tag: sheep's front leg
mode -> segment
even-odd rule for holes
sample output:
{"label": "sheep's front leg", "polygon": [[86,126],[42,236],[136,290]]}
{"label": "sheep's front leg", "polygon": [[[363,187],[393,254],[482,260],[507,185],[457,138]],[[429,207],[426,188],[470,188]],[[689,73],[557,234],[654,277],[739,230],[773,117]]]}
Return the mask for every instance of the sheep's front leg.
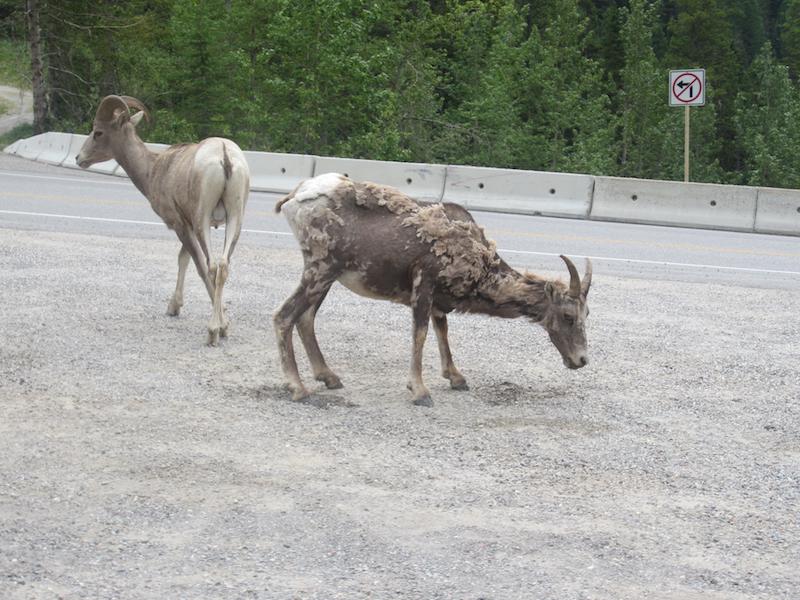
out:
{"label": "sheep's front leg", "polygon": [[319,347],[315,333],[314,327],[315,317],[318,310],[325,298],[330,288],[330,284],[314,305],[309,308],[299,319],[297,323],[298,332],[307,354],[311,363],[315,379],[324,382],[328,389],[338,389],[343,387],[340,379],[328,366]]}
{"label": "sheep's front leg", "polygon": [[413,395],[413,404],[420,406],[432,406],[433,402],[429,391],[422,380],[422,356],[432,310],[432,285],[424,279],[421,269],[416,269],[414,273],[411,300],[413,319],[412,357],[410,375],[408,386]]}
{"label": "sheep's front leg", "polygon": [[190,253],[188,249],[182,245],[178,257],[178,273],[176,287],[173,295],[168,305],[167,311],[167,315],[172,316],[178,316],[183,305],[183,293],[185,276],[190,257]]}
{"label": "sheep's front leg", "polygon": [[446,314],[434,312],[432,320],[437,339],[441,362],[442,370],[442,376],[450,381],[451,388],[457,390],[468,390],[469,388],[463,376],[454,364],[449,344],[448,335],[448,323]]}

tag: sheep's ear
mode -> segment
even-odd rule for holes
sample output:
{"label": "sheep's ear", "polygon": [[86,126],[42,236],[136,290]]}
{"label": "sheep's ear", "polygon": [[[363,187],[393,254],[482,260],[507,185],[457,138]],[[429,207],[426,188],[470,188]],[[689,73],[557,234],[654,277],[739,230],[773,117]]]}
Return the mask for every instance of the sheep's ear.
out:
{"label": "sheep's ear", "polygon": [[544,284],[544,291],[548,299],[553,302],[557,301],[559,296],[559,292],[556,286],[551,282],[549,281]]}
{"label": "sheep's ear", "polygon": [[145,115],[144,111],[139,111],[130,117],[131,122],[134,126],[138,126],[139,124],[142,120]]}
{"label": "sheep's ear", "polygon": [[118,128],[125,124],[130,118],[130,113],[126,110],[119,110],[115,111],[115,115],[113,120],[113,124]]}

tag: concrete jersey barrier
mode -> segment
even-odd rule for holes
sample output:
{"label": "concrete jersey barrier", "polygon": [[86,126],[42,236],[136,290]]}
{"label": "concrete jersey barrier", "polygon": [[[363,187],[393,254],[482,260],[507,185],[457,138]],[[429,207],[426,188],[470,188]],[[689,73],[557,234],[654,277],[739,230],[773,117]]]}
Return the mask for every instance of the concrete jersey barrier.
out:
{"label": "concrete jersey barrier", "polygon": [[[353,179],[392,185],[415,199],[456,202],[470,209],[551,216],[562,216],[626,222],[760,232],[787,235],[800,235],[800,190],[635,179],[477,167],[436,165],[247,151],[246,156],[251,169],[251,189],[284,193],[290,191],[301,181],[311,176],[328,172],[344,173]],[[16,141],[2,150],[20,157],[77,169],[75,159],[88,135],[51,132]],[[90,167],[91,171],[126,176],[125,172],[113,159]],[[158,152],[168,148],[167,144],[146,143],[148,149]]]}
{"label": "concrete jersey barrier", "polygon": [[56,165],[61,165],[66,158],[70,148],[72,135],[70,133],[48,132],[45,136],[41,151],[35,160]]}
{"label": "concrete jersey barrier", "polygon": [[604,177],[596,177],[590,219],[679,226],[746,231],[753,231],[755,218],[756,198],[756,188],[740,186]]}
{"label": "concrete jersey barrier", "polygon": [[588,216],[592,198],[593,178],[588,175],[583,175],[463,166],[448,166],[443,200],[460,204],[470,209],[552,216],[563,216],[584,218]]}
{"label": "concrete jersey barrier", "polygon": [[756,232],[796,235],[800,235],[800,191],[789,189],[767,188],[758,188],[757,204],[755,222],[755,228]]}
{"label": "concrete jersey barrier", "polygon": [[4,148],[3,151],[5,153],[14,155],[16,153],[16,149],[20,144],[22,140],[16,140],[16,141],[9,145]]}
{"label": "concrete jersey barrier", "polygon": [[252,190],[285,193],[292,191],[300,182],[311,177],[314,173],[315,157],[310,155],[290,154],[244,151],[250,170],[250,182]]}
{"label": "concrete jersey barrier", "polygon": [[314,175],[332,172],[344,174],[352,179],[359,181],[368,181],[392,186],[415,199],[438,201],[442,199],[445,176],[445,166],[419,163],[411,163],[327,157],[316,157],[314,171]]}
{"label": "concrete jersey barrier", "polygon": [[45,144],[47,134],[40,134],[21,140],[16,144],[14,155],[31,160],[35,160],[41,152]]}

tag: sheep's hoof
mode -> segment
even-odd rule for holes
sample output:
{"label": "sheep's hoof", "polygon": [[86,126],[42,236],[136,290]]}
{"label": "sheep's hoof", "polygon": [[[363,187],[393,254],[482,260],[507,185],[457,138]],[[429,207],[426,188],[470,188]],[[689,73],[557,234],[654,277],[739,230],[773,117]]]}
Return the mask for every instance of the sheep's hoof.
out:
{"label": "sheep's hoof", "polygon": [[321,374],[316,377],[317,381],[323,381],[327,389],[339,389],[343,388],[343,384],[338,376],[331,372],[332,373],[327,373]]}
{"label": "sheep's hoof", "polygon": [[171,301],[168,306],[166,312],[167,316],[172,316],[174,317],[180,315],[181,305]]}
{"label": "sheep's hoof", "polygon": [[218,345],[220,329],[216,329],[212,330],[210,328],[208,332],[207,345],[210,346],[216,346]]}
{"label": "sheep's hoof", "polygon": [[468,391],[469,387],[465,379],[459,380],[451,380],[450,385],[451,389],[459,391]]}
{"label": "sheep's hoof", "polygon": [[413,404],[417,406],[429,407],[433,407],[433,401],[429,393],[424,395],[413,400]]}
{"label": "sheep's hoof", "polygon": [[298,402],[307,399],[311,394],[305,387],[301,385],[299,387],[295,385],[289,384],[289,387],[292,392],[292,401]]}
{"label": "sheep's hoof", "polygon": [[227,338],[228,334],[229,324],[224,325],[226,326],[220,328],[219,333],[220,337]]}

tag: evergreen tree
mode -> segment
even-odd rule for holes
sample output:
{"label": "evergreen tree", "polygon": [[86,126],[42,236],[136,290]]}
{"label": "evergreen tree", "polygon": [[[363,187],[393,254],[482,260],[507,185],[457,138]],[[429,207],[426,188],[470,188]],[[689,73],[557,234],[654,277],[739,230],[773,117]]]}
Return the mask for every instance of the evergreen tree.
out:
{"label": "evergreen tree", "polygon": [[766,43],[754,61],[748,75],[756,83],[752,91],[739,93],[736,104],[736,118],[737,132],[741,139],[745,152],[745,183],[755,185],[800,188],[800,154],[796,151],[800,144],[800,93],[790,80],[787,67],[776,62],[771,45]]}
{"label": "evergreen tree", "polygon": [[800,76],[800,0],[787,0],[785,4],[782,20],[780,27],[780,41],[781,53],[784,63],[789,67],[791,75],[797,80]]}
{"label": "evergreen tree", "polygon": [[645,0],[631,0],[628,8],[621,9],[622,24],[620,30],[624,53],[624,65],[621,71],[620,109],[621,137],[619,174],[631,177],[663,177],[663,157],[661,145],[664,138],[668,116],[666,71],[659,65],[652,47],[652,33],[656,23],[658,6]]}
{"label": "evergreen tree", "polygon": [[[676,0],[677,15],[669,24],[670,41],[666,61],[670,69],[705,67],[707,82],[715,87],[714,108],[717,116],[716,135],[720,142],[720,163],[725,170],[735,171],[739,164],[739,153],[733,124],[734,100],[741,84],[741,62],[735,51],[733,29],[728,11],[720,0]],[[707,94],[707,102],[712,100]]]}
{"label": "evergreen tree", "polygon": [[528,148],[527,168],[594,173],[610,173],[614,171],[617,153],[614,138],[616,119],[611,111],[606,82],[597,62],[585,56],[585,39],[587,19],[581,15],[577,0],[552,0],[542,12],[541,30],[532,29],[528,45],[528,70],[521,82],[526,92],[522,100],[523,119],[527,122],[526,131],[534,141],[543,140],[541,145],[537,143]]}
{"label": "evergreen tree", "polygon": [[486,67],[478,83],[470,92],[471,96],[464,104],[461,111],[463,122],[463,146],[455,162],[502,167],[524,167],[526,156],[525,146],[540,144],[545,140],[535,140],[527,134],[521,111],[521,103],[524,93],[520,85],[527,67],[525,54],[528,44],[524,38],[525,21],[512,3],[508,1],[501,11],[493,36]]}

